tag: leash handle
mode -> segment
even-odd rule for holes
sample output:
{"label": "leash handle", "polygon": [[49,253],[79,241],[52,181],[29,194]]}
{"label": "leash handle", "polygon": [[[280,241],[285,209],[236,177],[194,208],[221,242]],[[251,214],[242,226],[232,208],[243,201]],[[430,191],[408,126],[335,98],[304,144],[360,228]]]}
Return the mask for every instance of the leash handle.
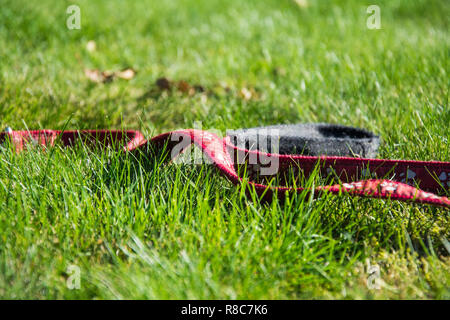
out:
{"label": "leash handle", "polygon": [[[450,208],[450,200],[446,197],[435,194],[446,192],[450,186],[450,162],[397,160],[366,159],[343,157],[323,157],[271,154],[253,150],[240,149],[231,143],[229,137],[223,139],[212,133],[206,131],[191,129],[170,132],[159,135],[147,141],[139,131],[129,130],[79,130],[62,132],[57,130],[13,131],[0,133],[0,143],[4,142],[8,137],[18,152],[26,150],[26,145],[31,142],[45,146],[53,146],[59,134],[63,146],[71,146],[80,138],[88,144],[104,146],[114,145],[122,147],[124,151],[131,151],[141,149],[149,145],[159,148],[166,143],[174,158],[194,142],[224,175],[236,185],[240,184],[243,180],[236,171],[235,164],[240,162],[247,157],[254,156],[257,160],[253,167],[261,168],[263,161],[271,158],[278,161],[280,172],[289,168],[297,168],[307,175],[318,165],[325,174],[333,171],[344,183],[317,187],[313,190],[304,188],[283,187],[269,186],[251,181],[247,182],[254,187],[258,194],[270,199],[275,192],[280,199],[284,197],[287,192],[312,192],[316,195],[328,192],[335,194],[345,193],[354,196],[389,199],[422,203]],[[375,177],[383,177],[390,176],[390,179],[371,179],[357,180],[368,174]],[[420,189],[406,183],[417,183]],[[180,140],[184,140],[180,149]],[[176,153],[172,152],[177,145]]]}
{"label": "leash handle", "polygon": [[69,130],[64,132],[57,130],[44,130],[18,131],[8,130],[8,131],[0,133],[0,144],[5,142],[8,137],[16,149],[16,152],[20,152],[26,149],[26,145],[30,143],[45,146],[53,146],[60,134],[61,143],[65,146],[70,146],[81,140],[89,145],[104,147],[112,145],[123,146],[124,151],[130,151],[138,147],[146,142],[145,138],[139,131],[133,130]]}

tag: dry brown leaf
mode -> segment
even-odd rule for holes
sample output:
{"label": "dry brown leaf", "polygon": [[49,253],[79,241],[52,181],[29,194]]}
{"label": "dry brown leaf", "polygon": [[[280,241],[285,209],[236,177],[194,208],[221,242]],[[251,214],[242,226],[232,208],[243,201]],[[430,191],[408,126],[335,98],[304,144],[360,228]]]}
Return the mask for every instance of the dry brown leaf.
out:
{"label": "dry brown leaf", "polygon": [[85,69],[84,72],[86,77],[90,80],[96,83],[105,83],[113,81],[115,78],[119,78],[123,79],[128,80],[132,79],[135,75],[136,73],[133,69],[129,68],[118,72],[110,71],[101,71],[97,69]]}
{"label": "dry brown leaf", "polygon": [[177,82],[177,87],[178,91],[182,92],[183,93],[188,93],[190,92],[192,88],[189,83],[183,80],[181,80]]}
{"label": "dry brown leaf", "polygon": [[126,80],[130,80],[135,77],[136,73],[137,72],[133,69],[131,68],[127,68],[121,71],[117,72],[116,71],[116,76],[119,78]]}
{"label": "dry brown leaf", "polygon": [[155,83],[157,83],[156,84],[160,90],[170,90],[172,86],[172,85],[171,81],[164,77],[160,78],[158,78]]}
{"label": "dry brown leaf", "polygon": [[85,69],[84,72],[86,77],[90,80],[94,82],[99,83],[104,82],[105,78],[105,77],[102,72],[101,72],[97,69]]}
{"label": "dry brown leaf", "polygon": [[188,81],[182,80],[176,81],[172,81],[167,78],[163,77],[157,79],[155,83],[159,90],[163,91],[165,90],[169,91],[173,89],[181,93],[186,94],[191,96],[195,94],[196,93],[200,93],[205,92],[205,88],[203,86],[199,85],[192,85],[187,82]]}
{"label": "dry brown leaf", "polygon": [[[161,93],[165,93],[167,95],[166,91],[171,92],[179,93],[185,95],[192,96],[198,93],[204,93],[208,91],[200,84],[192,85],[186,80],[179,80],[177,81],[171,80],[165,77],[159,77],[155,82],[155,88],[151,89],[147,94],[155,95],[156,93],[158,97]],[[158,90],[155,93],[154,89]]]}
{"label": "dry brown leaf", "polygon": [[178,81],[177,86],[178,91],[184,94],[189,94],[187,95],[192,96],[196,94],[197,93],[201,93],[205,91],[204,87],[200,85],[190,85],[187,81],[183,80],[179,80],[181,81]]}

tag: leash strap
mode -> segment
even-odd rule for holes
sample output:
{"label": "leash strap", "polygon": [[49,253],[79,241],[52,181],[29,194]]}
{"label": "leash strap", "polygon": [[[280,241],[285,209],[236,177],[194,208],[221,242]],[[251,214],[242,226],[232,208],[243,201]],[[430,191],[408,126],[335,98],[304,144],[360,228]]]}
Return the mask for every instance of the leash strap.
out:
{"label": "leash strap", "polygon": [[[283,199],[288,192],[313,192],[315,196],[327,192],[334,194],[348,194],[354,196],[388,199],[421,203],[450,208],[450,200],[441,194],[448,192],[450,185],[450,162],[373,159],[342,157],[308,156],[270,153],[240,148],[232,144],[230,137],[221,138],[210,132],[193,129],[188,129],[165,133],[146,140],[140,131],[128,130],[79,130],[62,132],[57,130],[13,131],[0,133],[0,144],[9,138],[17,152],[25,150],[28,143],[51,146],[59,139],[64,146],[71,146],[79,139],[88,144],[104,146],[113,145],[122,147],[124,151],[148,150],[147,148],[157,149],[165,147],[175,158],[194,142],[218,169],[236,185],[240,184],[244,179],[238,175],[237,167],[241,164],[245,164],[250,174],[248,182],[260,196],[270,199],[273,193]],[[324,175],[335,174],[342,183],[317,187],[313,189],[297,188],[286,186],[271,186],[252,181],[268,165],[268,160],[278,161],[277,174],[290,171],[307,176],[317,168]],[[248,159],[257,160],[250,163]],[[374,178],[365,179],[369,176]]]}

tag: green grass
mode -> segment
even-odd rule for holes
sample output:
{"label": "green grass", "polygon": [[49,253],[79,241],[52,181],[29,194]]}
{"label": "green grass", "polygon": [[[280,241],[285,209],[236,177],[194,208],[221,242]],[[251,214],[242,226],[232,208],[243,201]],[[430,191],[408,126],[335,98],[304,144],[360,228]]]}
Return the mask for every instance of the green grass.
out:
{"label": "green grass", "polygon": [[[193,127],[200,120],[204,129],[214,128],[222,130],[278,123],[327,122],[364,127],[381,135],[383,140],[379,157],[449,161],[450,109],[448,104],[450,39],[449,28],[450,4],[445,0],[325,1],[309,0],[305,9],[288,0],[244,1],[117,1],[2,0],[0,14],[0,127],[8,125],[15,129],[66,128],[132,128],[142,130],[148,136],[179,128]],[[244,196],[245,185],[237,189],[207,165],[195,167],[175,165],[158,167],[158,158],[137,160],[113,150],[105,154],[78,148],[42,152],[33,149],[18,155],[4,148],[0,152],[0,298],[148,298],[152,299],[209,298],[415,298],[450,299],[450,254],[443,244],[450,234],[449,211],[428,206],[340,196],[312,199],[296,194],[284,202],[261,203],[255,194]],[[156,79],[162,76],[204,86],[209,94],[151,94]],[[96,85],[85,78],[83,69],[118,70],[129,66],[139,71],[134,79]],[[382,30],[367,30],[365,8],[372,4],[380,5]],[[379,291],[367,288],[367,263],[380,265],[383,286]],[[66,29],[66,7],[75,3],[81,7],[81,30]],[[81,267],[81,289],[70,290],[66,284],[70,265]],[[96,41],[97,49],[91,53],[85,48],[89,40]],[[243,87],[254,93],[250,99],[244,99],[240,93]]]}

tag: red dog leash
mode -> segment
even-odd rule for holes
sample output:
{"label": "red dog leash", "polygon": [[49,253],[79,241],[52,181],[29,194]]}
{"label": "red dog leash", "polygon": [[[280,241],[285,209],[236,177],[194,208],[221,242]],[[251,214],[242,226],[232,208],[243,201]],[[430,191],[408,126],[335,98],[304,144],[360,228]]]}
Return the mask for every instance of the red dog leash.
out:
{"label": "red dog leash", "polygon": [[[59,139],[64,146],[69,146],[80,139],[102,145],[121,145],[124,151],[144,150],[149,147],[156,148],[161,148],[166,145],[168,151],[177,150],[172,156],[178,155],[194,142],[221,172],[235,184],[240,184],[243,179],[238,175],[236,164],[252,157],[257,161],[248,165],[249,171],[255,173],[267,164],[267,159],[277,160],[279,165],[277,173],[282,173],[292,169],[303,172],[307,176],[317,167],[324,175],[332,172],[337,175],[342,183],[317,187],[313,190],[302,188],[268,186],[248,180],[260,196],[271,197],[275,191],[280,198],[285,196],[286,192],[303,192],[308,191],[317,194],[328,192],[335,194],[347,193],[354,196],[380,198],[428,204],[450,208],[450,200],[441,194],[447,193],[450,186],[450,162],[371,159],[344,157],[309,156],[271,153],[237,147],[231,141],[230,137],[221,138],[214,134],[206,131],[191,129],[164,133],[147,141],[139,131],[99,130],[62,131],[52,130],[24,131],[11,131],[0,133],[0,144],[8,139],[12,142],[18,152],[26,148],[26,144],[31,142],[46,146],[52,146]],[[368,174],[376,178],[365,180],[359,180]],[[184,141],[180,147],[180,140]],[[416,184],[417,188],[409,184]]]}

